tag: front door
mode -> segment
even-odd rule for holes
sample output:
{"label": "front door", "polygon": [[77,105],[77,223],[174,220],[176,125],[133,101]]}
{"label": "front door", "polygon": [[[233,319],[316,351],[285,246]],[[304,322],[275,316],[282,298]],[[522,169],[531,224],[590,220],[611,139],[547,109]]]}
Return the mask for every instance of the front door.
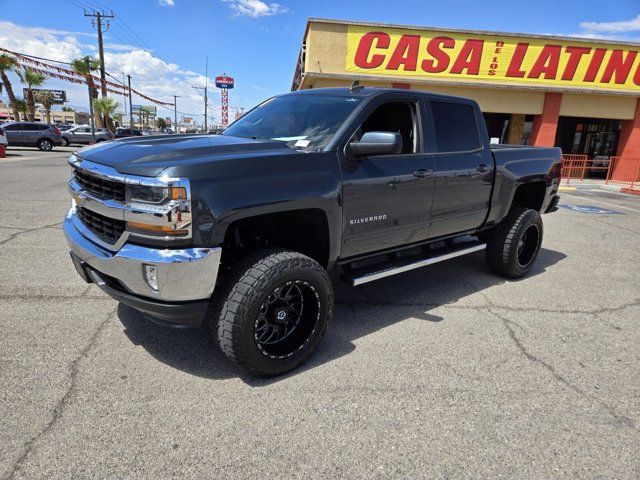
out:
{"label": "front door", "polygon": [[371,105],[363,115],[349,141],[358,140],[365,132],[378,131],[399,133],[403,140],[403,148],[400,154],[384,155],[346,159],[342,164],[343,182],[343,240],[341,257],[345,258],[390,248],[426,239],[428,235],[431,203],[433,195],[434,181],[433,173],[434,169],[433,156],[424,153],[421,131],[421,111],[417,99],[407,95],[398,95],[399,98],[387,98]]}

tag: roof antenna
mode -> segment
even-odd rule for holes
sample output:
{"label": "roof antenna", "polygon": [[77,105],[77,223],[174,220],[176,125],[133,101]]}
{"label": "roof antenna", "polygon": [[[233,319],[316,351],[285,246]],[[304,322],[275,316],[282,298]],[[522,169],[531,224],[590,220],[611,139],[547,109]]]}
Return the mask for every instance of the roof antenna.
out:
{"label": "roof antenna", "polygon": [[359,80],[354,80],[349,89],[351,93],[357,93],[364,88],[364,86],[360,84]]}

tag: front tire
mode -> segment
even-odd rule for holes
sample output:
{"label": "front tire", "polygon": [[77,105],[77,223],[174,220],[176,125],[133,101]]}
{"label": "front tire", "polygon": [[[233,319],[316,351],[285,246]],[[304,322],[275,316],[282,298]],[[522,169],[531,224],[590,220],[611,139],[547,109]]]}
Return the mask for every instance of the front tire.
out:
{"label": "front tire", "polygon": [[52,151],[53,149],[53,143],[51,140],[47,139],[39,139],[37,143],[37,148],[42,151]]}
{"label": "front tire", "polygon": [[70,145],[70,144],[69,140],[63,137],[61,142],[61,146],[66,147]]}
{"label": "front tire", "polygon": [[486,257],[489,267],[496,272],[510,278],[519,278],[527,274],[533,266],[540,250],[543,236],[543,226],[540,214],[535,210],[523,208],[514,208],[501,223],[487,243]]}
{"label": "front tire", "polygon": [[221,349],[232,362],[252,375],[266,377],[276,376],[292,370],[307,360],[323,338],[332,314],[333,296],[331,283],[325,270],[314,260],[297,252],[281,250],[260,251],[236,265],[220,295],[214,299],[217,303],[212,324]]}

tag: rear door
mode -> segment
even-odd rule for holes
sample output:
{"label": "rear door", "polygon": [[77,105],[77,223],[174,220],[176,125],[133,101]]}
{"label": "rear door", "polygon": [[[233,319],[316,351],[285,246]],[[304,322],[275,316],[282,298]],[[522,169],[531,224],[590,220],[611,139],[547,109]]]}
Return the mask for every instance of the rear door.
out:
{"label": "rear door", "polygon": [[48,138],[52,139],[52,135],[48,132],[49,126],[45,124],[38,124],[34,123],[28,125],[29,133],[29,139],[28,141],[29,145],[36,145],[38,141],[42,138]]}
{"label": "rear door", "polygon": [[434,128],[435,144],[435,189],[431,217],[430,237],[437,237],[474,229],[480,226],[484,221],[488,211],[494,172],[493,158],[488,145],[484,144],[487,137],[484,125],[478,122],[479,110],[475,104],[464,100],[432,98],[429,102]]}
{"label": "rear door", "polygon": [[422,134],[423,112],[417,95],[407,94],[391,94],[375,100],[365,109],[348,134],[348,141],[358,140],[366,131],[382,131],[399,133],[403,139],[403,152],[398,154],[351,158],[346,154],[342,161],[343,189],[343,240],[341,257],[345,258],[390,248],[425,239],[428,235],[430,211],[434,185],[432,156],[424,153],[424,142]]}
{"label": "rear door", "polygon": [[93,141],[93,136],[90,127],[80,127],[75,133],[75,143],[88,144]]}

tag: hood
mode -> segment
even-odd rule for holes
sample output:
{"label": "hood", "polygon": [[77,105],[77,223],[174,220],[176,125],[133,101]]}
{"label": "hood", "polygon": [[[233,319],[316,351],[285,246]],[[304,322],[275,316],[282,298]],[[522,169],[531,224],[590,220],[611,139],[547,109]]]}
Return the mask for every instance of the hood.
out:
{"label": "hood", "polygon": [[81,149],[75,154],[80,158],[111,167],[123,174],[128,174],[155,177],[167,168],[180,166],[189,163],[205,163],[219,158],[244,157],[267,154],[272,151],[276,154],[295,153],[295,149],[289,148],[284,142],[268,140],[256,140],[237,137],[214,135],[165,135],[163,136],[133,137],[102,143]]}

